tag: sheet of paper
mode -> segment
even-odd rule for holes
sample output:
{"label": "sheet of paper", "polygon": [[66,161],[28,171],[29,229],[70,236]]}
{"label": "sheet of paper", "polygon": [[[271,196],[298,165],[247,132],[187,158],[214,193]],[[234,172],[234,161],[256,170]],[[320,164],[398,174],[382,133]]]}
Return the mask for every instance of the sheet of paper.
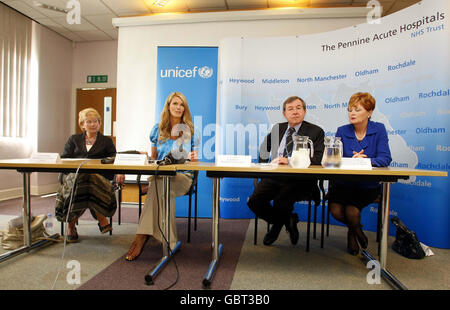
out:
{"label": "sheet of paper", "polygon": [[116,154],[115,160],[114,163],[116,165],[145,165],[147,161],[147,155],[143,154]]}
{"label": "sheet of paper", "polygon": [[30,159],[30,162],[39,163],[56,163],[60,161],[60,157],[58,153],[48,153],[36,152],[38,153],[33,153]]}
{"label": "sheet of paper", "polygon": [[369,158],[342,158],[341,163],[339,167],[339,169],[352,170],[372,170],[372,167],[371,162]]}
{"label": "sheet of paper", "polygon": [[252,165],[251,160],[251,156],[241,155],[218,155],[216,159],[216,165],[221,166],[232,166],[245,167],[249,167]]}

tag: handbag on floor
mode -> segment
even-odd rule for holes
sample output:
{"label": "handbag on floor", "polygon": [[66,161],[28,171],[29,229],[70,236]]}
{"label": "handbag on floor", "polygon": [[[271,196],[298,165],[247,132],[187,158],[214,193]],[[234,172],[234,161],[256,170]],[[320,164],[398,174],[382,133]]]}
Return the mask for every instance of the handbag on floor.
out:
{"label": "handbag on floor", "polygon": [[419,241],[414,231],[409,230],[403,222],[397,217],[393,217],[391,220],[393,224],[397,227],[396,238],[392,246],[393,250],[405,257],[412,259],[421,259],[425,257],[425,253],[421,246]]}
{"label": "handbag on floor", "polygon": [[[13,220],[9,220],[7,231],[2,231],[2,237],[1,244],[4,250],[13,250],[18,248],[24,245],[24,236],[23,223],[17,226],[13,224]],[[47,239],[48,235],[45,230],[44,222],[47,218],[47,215],[43,214],[32,217],[32,220],[30,224],[31,232],[31,237],[32,243],[38,240]]]}

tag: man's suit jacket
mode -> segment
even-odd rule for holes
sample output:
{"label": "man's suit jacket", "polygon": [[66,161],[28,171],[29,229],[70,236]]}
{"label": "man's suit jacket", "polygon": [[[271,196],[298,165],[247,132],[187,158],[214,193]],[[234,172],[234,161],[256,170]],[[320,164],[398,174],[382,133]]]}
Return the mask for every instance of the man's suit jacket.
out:
{"label": "man's suit jacket", "polygon": [[[279,123],[273,126],[271,131],[265,138],[263,142],[260,147],[259,158],[259,163],[266,163],[278,157],[278,149],[284,134],[288,127],[288,121],[283,123]],[[314,154],[311,160],[311,164],[316,165],[320,165],[322,159],[324,148],[324,133],[323,129],[318,126],[313,124],[306,121],[303,121],[296,135],[307,136],[312,140],[314,148]]]}

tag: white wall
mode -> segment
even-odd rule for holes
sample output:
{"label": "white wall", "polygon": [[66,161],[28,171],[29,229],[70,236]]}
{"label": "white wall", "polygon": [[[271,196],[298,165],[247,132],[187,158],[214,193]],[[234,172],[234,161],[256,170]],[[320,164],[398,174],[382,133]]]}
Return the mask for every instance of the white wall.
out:
{"label": "white wall", "polygon": [[329,31],[351,26],[365,22],[365,18],[335,18],[272,20],[216,22],[161,25],[133,26],[119,27],[117,87],[117,148],[122,150],[129,149],[149,150],[148,136],[155,119],[155,106],[157,55],[157,46],[218,46],[221,39],[234,36],[251,37],[274,36],[287,36],[309,34]]}

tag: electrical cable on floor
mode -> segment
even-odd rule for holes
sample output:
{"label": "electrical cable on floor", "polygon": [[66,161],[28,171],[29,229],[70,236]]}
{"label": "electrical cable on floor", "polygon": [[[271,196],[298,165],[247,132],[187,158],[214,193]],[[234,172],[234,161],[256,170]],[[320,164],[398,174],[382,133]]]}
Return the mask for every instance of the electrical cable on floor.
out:
{"label": "electrical cable on floor", "polygon": [[[71,192],[68,211],[67,212],[66,220],[64,222],[64,231],[68,232],[68,220],[70,212],[72,208],[72,204],[74,192],[74,188],[76,187],[76,184],[80,168],[87,162],[90,160],[85,160],[81,162],[76,171]],[[68,233],[67,232],[64,236],[64,241],[63,252],[61,258],[61,264],[51,289],[52,290],[54,289],[57,281],[62,270],[64,263],[64,258],[66,249],[67,237]]]}

